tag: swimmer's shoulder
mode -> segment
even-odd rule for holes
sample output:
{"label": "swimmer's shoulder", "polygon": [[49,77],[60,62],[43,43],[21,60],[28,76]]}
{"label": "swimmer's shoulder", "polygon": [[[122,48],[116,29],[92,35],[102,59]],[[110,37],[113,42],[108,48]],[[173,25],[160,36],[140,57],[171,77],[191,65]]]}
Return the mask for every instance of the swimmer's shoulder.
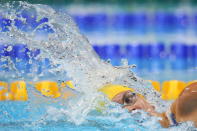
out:
{"label": "swimmer's shoulder", "polygon": [[189,88],[187,89],[191,88],[197,90],[197,82],[195,82],[190,84],[185,88]]}
{"label": "swimmer's shoulder", "polygon": [[197,94],[196,96],[197,92],[197,82],[193,82],[195,83],[192,83],[186,86],[185,88],[180,95],[181,96],[186,93],[189,93],[190,95],[194,95],[194,93],[197,98]]}

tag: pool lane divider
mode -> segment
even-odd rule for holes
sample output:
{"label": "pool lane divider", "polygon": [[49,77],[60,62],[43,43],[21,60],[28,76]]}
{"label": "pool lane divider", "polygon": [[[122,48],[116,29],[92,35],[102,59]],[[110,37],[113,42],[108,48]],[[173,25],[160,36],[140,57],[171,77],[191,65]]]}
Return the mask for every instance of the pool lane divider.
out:
{"label": "pool lane divider", "polygon": [[[190,21],[195,21],[196,15],[197,14],[193,13],[191,18],[190,15],[192,14],[186,14],[167,12],[155,12],[150,14],[145,12],[127,12],[123,13],[118,13],[111,15],[104,13],[99,13],[77,14],[73,14],[72,16],[81,30],[85,32],[95,32],[93,31],[102,32],[106,32],[106,30],[108,30],[115,31],[113,30],[122,31],[133,32],[142,34],[146,33],[150,31],[150,27],[154,32],[161,33],[174,33],[182,31],[184,32],[189,29],[191,28],[188,27],[196,27],[196,22],[192,22]],[[39,34],[54,33],[54,29],[47,24],[51,21],[49,18],[45,17],[40,18],[36,13],[32,13],[32,11],[24,10],[26,11],[18,12],[18,17],[13,20],[12,19],[4,18],[3,15],[0,19],[0,32],[6,32],[10,30],[9,26],[14,26],[21,30],[25,32],[28,32],[36,30],[36,33]]]}
{"label": "pool lane divider", "polygon": [[160,83],[157,81],[149,80],[149,81],[152,85],[154,89],[158,92],[162,92],[161,91]]}
{"label": "pool lane divider", "polygon": [[43,81],[39,82],[36,82],[34,85],[34,86],[37,90],[41,92],[42,95],[53,98],[56,98],[61,96],[58,86],[58,83],[57,82],[47,81]]}
{"label": "pool lane divider", "polygon": [[10,95],[8,95],[8,97],[11,101],[12,100],[20,101],[20,100],[24,101],[28,100],[28,96],[26,87],[26,83],[23,81],[15,81],[17,82],[12,82],[10,85],[10,93],[9,91]]}
{"label": "pool lane divider", "polygon": [[182,81],[173,80],[171,81],[166,81],[162,83],[162,88],[163,86],[162,91],[161,98],[165,100],[172,100],[176,99],[186,86],[188,84]]}
{"label": "pool lane divider", "polygon": [[0,101],[8,100],[19,101],[24,101],[28,100],[28,96],[26,87],[26,83],[23,81],[15,81],[17,82],[13,82],[9,84],[5,82],[0,82]]}
{"label": "pool lane divider", "polygon": [[[53,98],[57,98],[61,97],[66,99],[70,96],[72,96],[72,93],[68,91],[61,93],[61,89],[64,88],[68,88],[73,89],[75,88],[73,83],[71,82],[73,81],[66,81],[59,84],[57,82],[51,81],[40,81],[38,82],[32,83],[34,82],[27,83],[33,86],[36,90],[40,92],[40,94],[46,97]],[[197,82],[197,80],[186,82],[175,80],[165,81],[161,83],[157,81],[149,80],[149,81],[154,89],[161,94],[161,99],[166,100],[175,100],[187,85]],[[7,83],[2,81],[0,81],[0,101],[10,100],[11,101],[27,101],[28,99],[28,94],[27,87],[25,81],[16,81],[11,83]]]}
{"label": "pool lane divider", "polygon": [[[165,43],[161,42],[155,43],[139,43],[135,45],[133,43],[129,43],[126,45],[120,45],[124,43],[104,43],[104,45],[99,45],[99,43],[93,46],[94,49],[99,56],[104,60],[110,61],[112,65],[117,66],[122,65],[122,59],[127,59],[129,64],[134,64],[138,65],[136,71],[144,69],[151,71],[166,70],[164,69],[181,70],[192,69],[197,67],[197,46],[195,43],[191,45],[184,43],[178,42],[174,42],[169,45],[165,45]],[[30,73],[33,69],[39,75],[42,71],[46,71],[53,68],[55,68],[59,65],[53,65],[48,58],[38,58],[42,51],[39,49],[29,49],[27,45],[18,43],[8,44],[0,44],[0,71],[7,71],[11,70],[8,63],[11,60],[18,71],[23,74]]]}
{"label": "pool lane divider", "polygon": [[140,59],[145,58],[155,58],[153,59],[160,58],[167,58],[167,59],[172,57],[184,59],[193,58],[193,59],[197,58],[197,46],[196,44],[192,44],[181,42],[173,42],[168,45],[167,46],[165,42],[159,42],[155,43],[136,43],[138,44],[129,43],[125,45],[122,45],[125,43],[102,43],[104,44],[99,43],[95,43],[93,46],[93,47],[95,51],[100,57],[104,59],[123,58],[132,58],[132,59],[136,58]]}
{"label": "pool lane divider", "polygon": [[0,82],[0,100],[2,101],[7,99],[6,93],[7,95],[8,92],[8,83],[4,82]]}
{"label": "pool lane divider", "polygon": [[[123,30],[129,32],[134,32],[143,34],[147,32],[151,29],[155,32],[160,33],[174,33],[182,31],[185,31],[189,29],[188,27],[192,26],[196,27],[196,23],[194,23],[190,21],[195,21],[196,15],[195,13],[191,14],[183,13],[165,12],[155,12],[151,13],[141,12],[126,12],[122,13],[117,13],[113,14],[99,13],[78,14],[72,14],[72,16],[81,30],[85,32],[91,32],[93,31],[104,32],[107,30],[114,30],[121,31]],[[191,18],[190,15],[192,16]]]}

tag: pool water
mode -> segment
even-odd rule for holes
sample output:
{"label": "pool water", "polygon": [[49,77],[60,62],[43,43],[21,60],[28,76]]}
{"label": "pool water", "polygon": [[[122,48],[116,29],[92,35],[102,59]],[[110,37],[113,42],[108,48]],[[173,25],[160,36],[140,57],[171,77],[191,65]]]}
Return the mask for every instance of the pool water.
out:
{"label": "pool water", "polygon": [[68,119],[65,114],[62,106],[56,106],[62,103],[55,103],[55,104],[51,102],[47,104],[42,103],[42,107],[30,107],[28,106],[31,101],[28,102],[5,102],[1,103],[1,125],[0,123],[1,130],[58,130],[145,130],[180,130],[184,129],[191,130],[195,130],[191,125],[191,123],[184,123],[176,127],[170,127],[169,129],[165,129],[161,128],[156,118],[153,118],[147,115],[146,113],[142,112],[129,113],[125,110],[124,110],[118,105],[114,105],[108,109],[111,111],[104,111],[101,113],[95,110],[91,111],[88,115],[85,122],[83,124],[77,125],[69,121],[69,117]]}
{"label": "pool water", "polygon": [[[70,18],[70,17],[64,14],[60,14],[50,7],[42,5],[35,5],[19,2],[17,8],[13,8],[11,3],[0,7],[5,10],[3,18],[6,22],[2,25],[8,27],[3,29],[0,35],[1,39],[1,59],[1,64],[7,66],[2,66],[1,71],[0,80],[10,83],[14,81],[25,80],[29,98],[27,101],[2,101],[0,107],[0,130],[7,130],[82,130],[158,130],[195,130],[190,122],[181,124],[177,126],[164,129],[158,124],[158,118],[151,117],[142,111],[136,111],[129,113],[119,105],[111,102],[102,94],[97,92],[97,89],[107,83],[115,81],[118,84],[123,84],[126,79],[127,84],[141,93],[146,94],[148,100],[152,100],[156,101],[165,108],[170,105],[171,101],[163,101],[154,93],[152,88],[147,84],[143,85],[143,80],[137,77],[137,82],[134,81],[135,75],[128,69],[117,69],[111,66],[110,64],[99,59],[86,39],[79,33],[77,28]],[[130,64],[137,64],[137,68],[131,70],[144,79],[161,81],[175,79],[186,81],[196,80],[196,68],[192,64],[192,68],[188,69],[183,66],[174,72],[172,68],[168,69],[168,63],[157,59],[157,62],[162,63],[167,67],[152,71],[148,69],[150,63],[138,58],[136,61],[128,60]],[[67,80],[72,80],[77,88],[75,90],[67,89],[77,95],[66,100],[59,98],[50,98],[42,95],[34,87],[31,83],[43,80],[47,80],[59,82]],[[120,65],[120,60],[115,57],[110,61],[115,66]],[[99,100],[106,102],[105,106],[100,106],[97,108]],[[31,12],[28,14],[29,8]],[[136,85],[132,86],[133,82]],[[155,100],[156,98],[160,100]]]}

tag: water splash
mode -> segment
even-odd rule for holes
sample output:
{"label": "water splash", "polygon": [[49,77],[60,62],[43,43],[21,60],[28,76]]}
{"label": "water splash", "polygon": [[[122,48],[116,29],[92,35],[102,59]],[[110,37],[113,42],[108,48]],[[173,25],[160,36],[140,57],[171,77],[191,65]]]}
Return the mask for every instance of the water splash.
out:
{"label": "water splash", "polygon": [[[1,43],[8,43],[13,46],[17,43],[25,44],[31,50],[39,49],[41,52],[37,59],[42,59],[46,58],[50,60],[50,63],[53,68],[48,69],[49,74],[37,73],[37,69],[31,71],[25,75],[21,75],[21,72],[15,68],[15,64],[8,60],[12,64],[7,64],[12,71],[10,72],[13,79],[20,79],[37,81],[41,76],[45,78],[49,76],[55,76],[55,80],[65,80],[65,78],[70,78],[75,84],[76,90],[81,95],[77,98],[66,102],[66,107],[63,106],[61,112],[67,116],[70,121],[76,124],[81,124],[87,119],[87,115],[94,109],[99,100],[103,100],[108,101],[97,90],[104,85],[109,83],[125,85],[135,89],[139,93],[145,96],[147,99],[155,104],[161,101],[157,102],[158,94],[154,93],[153,89],[148,87],[147,83],[133,74],[129,68],[115,67],[104,61],[102,61],[94,51],[91,45],[88,41],[79,31],[76,25],[73,21],[71,17],[64,13],[56,11],[50,7],[45,5],[34,5],[23,2],[14,2],[6,4],[0,6],[0,16],[5,19],[9,19],[10,26],[6,26],[6,28],[2,29],[0,35],[0,39]],[[18,26],[17,23],[23,23],[23,26]],[[49,112],[54,112],[49,108]],[[9,79],[10,75],[6,75]],[[38,67],[34,64],[35,68]]]}

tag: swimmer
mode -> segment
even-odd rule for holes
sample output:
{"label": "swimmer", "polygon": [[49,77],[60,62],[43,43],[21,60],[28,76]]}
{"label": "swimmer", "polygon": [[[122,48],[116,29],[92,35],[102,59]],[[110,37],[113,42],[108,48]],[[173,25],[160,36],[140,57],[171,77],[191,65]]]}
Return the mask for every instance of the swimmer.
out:
{"label": "swimmer", "polygon": [[189,121],[193,121],[195,126],[197,127],[197,82],[194,83],[189,85],[182,91],[177,100],[174,101],[170,107],[166,112],[160,113],[156,112],[154,106],[153,106],[146,101],[145,98],[129,90],[121,92],[116,95],[112,98],[112,101],[120,104],[124,106],[122,107],[128,109],[128,111],[139,110],[143,110],[147,112],[152,116],[160,117],[162,119],[159,121],[162,126],[166,128],[171,126],[176,125],[179,123]]}

